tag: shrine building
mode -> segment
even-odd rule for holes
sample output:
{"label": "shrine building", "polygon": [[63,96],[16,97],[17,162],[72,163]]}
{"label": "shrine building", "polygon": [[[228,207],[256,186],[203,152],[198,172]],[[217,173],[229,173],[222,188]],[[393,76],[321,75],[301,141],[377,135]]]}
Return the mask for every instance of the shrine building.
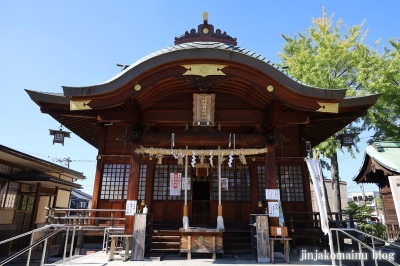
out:
{"label": "shrine building", "polygon": [[[239,46],[237,40],[209,23],[205,15],[203,23],[175,39],[173,45],[145,56],[131,65],[124,66],[119,74],[98,85],[79,87],[62,86],[62,93],[50,93],[26,90],[30,97],[40,108],[41,112],[51,116],[74,134],[80,137],[98,150],[92,209],[125,209],[127,201],[136,201],[139,211],[146,206],[153,215],[153,224],[182,227],[182,219],[186,215],[190,226],[202,226],[217,227],[218,217],[222,217],[225,228],[239,224],[249,224],[249,214],[263,213],[267,207],[265,189],[279,189],[283,212],[286,219],[288,212],[312,212],[309,174],[304,160],[308,150],[330,137],[358,118],[364,116],[369,108],[374,105],[379,96],[346,97],[346,89],[324,89],[307,85],[287,74],[285,69],[276,66],[263,56]],[[125,227],[128,232],[132,230],[131,218],[126,217]],[[270,220],[270,224],[278,224],[278,218]]]}

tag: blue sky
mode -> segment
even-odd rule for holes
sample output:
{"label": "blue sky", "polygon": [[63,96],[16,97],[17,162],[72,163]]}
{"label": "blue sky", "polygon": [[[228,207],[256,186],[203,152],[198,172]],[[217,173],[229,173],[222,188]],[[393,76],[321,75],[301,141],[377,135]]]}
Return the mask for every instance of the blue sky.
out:
{"label": "blue sky", "polygon": [[[262,55],[274,62],[279,62],[278,54],[285,43],[280,34],[292,36],[311,26],[311,17],[321,17],[323,6],[329,16],[334,13],[334,22],[341,17],[345,25],[351,26],[365,22],[364,30],[369,30],[366,42],[371,46],[380,39],[379,50],[384,46],[389,38],[399,38],[400,19],[398,17],[400,2],[393,0],[383,1],[284,1],[263,0],[255,1],[183,1],[179,0],[165,1],[123,1],[83,0],[56,1],[0,0],[0,114],[2,124],[0,128],[0,144],[49,161],[70,157],[72,161],[69,167],[85,174],[87,178],[82,184],[85,192],[92,194],[97,150],[73,134],[70,139],[66,139],[65,146],[52,145],[52,138],[49,134],[49,129],[59,129],[59,124],[49,116],[41,113],[38,107],[29,97],[23,89],[62,93],[62,86],[85,86],[104,82],[120,72],[120,68],[116,67],[116,63],[131,64],[144,56],[162,48],[173,45],[174,38],[202,23],[202,12],[209,12],[209,23],[237,38],[239,45]],[[339,154],[339,168],[342,180],[348,182],[348,192],[361,191],[360,186],[351,181],[360,168],[366,143],[371,134],[362,133],[359,145],[361,152],[356,161],[346,154]],[[370,188],[376,190],[376,186],[367,186],[366,191]]]}

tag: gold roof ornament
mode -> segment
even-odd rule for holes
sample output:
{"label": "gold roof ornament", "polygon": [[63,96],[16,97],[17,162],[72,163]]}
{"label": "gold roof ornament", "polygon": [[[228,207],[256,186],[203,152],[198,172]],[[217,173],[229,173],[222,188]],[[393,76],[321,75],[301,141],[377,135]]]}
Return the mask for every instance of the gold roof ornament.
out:
{"label": "gold roof ornament", "polygon": [[90,104],[91,100],[84,100],[78,101],[70,100],[70,109],[71,111],[78,110],[86,110],[93,109],[89,106],[89,102]]}
{"label": "gold roof ornament", "polygon": [[320,108],[315,111],[321,112],[334,113],[338,113],[338,108],[339,104],[337,103],[327,103],[317,102],[320,106]]}
{"label": "gold roof ornament", "polygon": [[210,64],[192,64],[188,65],[181,65],[187,69],[187,71],[182,75],[196,75],[204,77],[212,75],[226,75],[226,74],[222,72],[222,69],[226,67],[226,65]]}
{"label": "gold roof ornament", "polygon": [[207,24],[208,22],[208,13],[207,12],[203,12],[203,18],[204,24]]}

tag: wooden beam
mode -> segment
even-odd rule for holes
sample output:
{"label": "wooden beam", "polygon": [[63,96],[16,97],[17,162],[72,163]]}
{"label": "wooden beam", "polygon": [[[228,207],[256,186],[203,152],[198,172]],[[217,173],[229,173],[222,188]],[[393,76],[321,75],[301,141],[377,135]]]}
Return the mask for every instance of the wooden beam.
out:
{"label": "wooden beam", "polygon": [[140,116],[139,112],[136,109],[132,104],[132,103],[129,102],[119,107],[121,109],[106,109],[100,110],[97,120],[100,122],[109,122],[128,121],[138,121]]}
{"label": "wooden beam", "polygon": [[275,115],[273,119],[274,123],[281,124],[308,124],[309,122],[309,116],[303,113],[279,113]]}
{"label": "wooden beam", "polygon": [[[94,184],[94,188],[92,198],[92,204],[91,208],[93,209],[97,209],[99,208],[98,203],[100,196],[101,187],[102,171],[103,160],[97,160],[95,176]],[[98,150],[98,154],[103,154],[106,140],[106,136],[107,130],[104,126],[101,130],[100,141],[100,146]],[[92,212],[90,217],[97,217],[96,212]],[[95,221],[96,220],[90,220],[90,225],[94,225]]]}
{"label": "wooden beam", "polygon": [[[204,146],[223,147],[228,146],[229,138],[229,134],[225,134],[217,133],[213,134],[189,133],[182,133],[180,134],[175,134],[175,147],[183,147],[187,146],[192,147]],[[236,134],[235,136],[236,148],[265,147],[265,138],[263,135],[249,134]],[[169,147],[171,144],[171,134],[161,133],[151,133],[149,134],[144,134],[142,137],[142,145],[146,147]]]}
{"label": "wooden beam", "polygon": [[[56,203],[57,205],[57,201],[59,188],[57,185],[55,188],[54,194],[55,194],[53,198],[52,208],[56,208],[57,207]],[[71,195],[71,190],[70,193]]]}
{"label": "wooden beam", "polygon": [[40,187],[39,193],[41,197],[42,195],[45,196],[52,196],[56,195],[56,190],[53,188]]}
{"label": "wooden beam", "polygon": [[43,107],[39,109],[42,111],[40,112],[54,116],[58,116],[71,117],[87,119],[96,119],[98,115],[94,114],[90,114],[86,112],[78,111],[60,110],[55,110]]}
{"label": "wooden beam", "polygon": [[358,112],[349,113],[335,114],[324,114],[312,116],[310,116],[310,122],[318,121],[335,120],[344,120],[348,119],[353,120],[360,117],[364,116],[366,113],[366,111],[362,111]]}
{"label": "wooden beam", "polygon": [[98,122],[113,122],[128,121],[132,121],[137,122],[138,120],[138,119],[127,112],[126,113],[122,113],[111,112],[107,113],[103,113],[98,116],[97,117]]}
{"label": "wooden beam", "polygon": [[39,202],[40,197],[41,183],[37,183],[36,187],[36,191],[35,195],[34,200],[32,211],[32,215],[29,227],[29,230],[33,230],[35,228],[33,228],[37,217]]}
{"label": "wooden beam", "polygon": [[[160,123],[188,123],[192,126],[193,120],[193,110],[147,110],[143,112],[143,122]],[[246,123],[264,123],[264,115],[262,110],[215,110],[215,114],[214,119],[215,123],[229,123],[234,122],[235,124]]]}

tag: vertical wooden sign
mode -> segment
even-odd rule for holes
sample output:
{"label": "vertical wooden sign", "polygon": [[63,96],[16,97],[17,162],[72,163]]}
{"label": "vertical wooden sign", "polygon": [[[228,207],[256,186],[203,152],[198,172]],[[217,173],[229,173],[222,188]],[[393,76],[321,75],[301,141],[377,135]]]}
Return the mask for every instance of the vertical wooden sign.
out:
{"label": "vertical wooden sign", "polygon": [[193,126],[214,126],[215,103],[215,94],[193,94]]}

